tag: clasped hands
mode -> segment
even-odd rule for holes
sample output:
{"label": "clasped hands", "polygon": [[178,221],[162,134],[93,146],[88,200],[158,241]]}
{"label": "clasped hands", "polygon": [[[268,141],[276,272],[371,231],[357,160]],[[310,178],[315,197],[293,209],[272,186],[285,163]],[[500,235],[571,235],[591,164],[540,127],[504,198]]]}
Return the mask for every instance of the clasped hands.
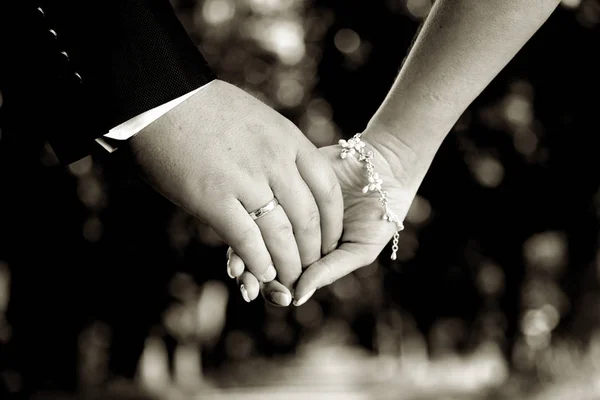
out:
{"label": "clasped hands", "polygon": [[[329,146],[319,150],[288,120],[238,87],[216,80],[132,138],[129,144],[129,152],[142,177],[160,193],[213,228],[229,246],[227,268],[228,274],[238,282],[242,296],[248,302],[254,300],[261,291],[266,300],[280,306],[303,305],[318,288],[328,285],[356,269],[372,263],[389,241],[395,231],[395,225],[383,220],[381,206],[377,197],[362,193],[366,178],[363,165],[356,159],[341,160],[339,146]],[[390,205],[403,220],[412,200],[401,180],[396,177],[389,162],[380,154],[375,136],[369,143],[375,153],[378,172],[389,194]],[[260,218],[254,220],[249,213],[266,205],[274,198],[280,203]]]}

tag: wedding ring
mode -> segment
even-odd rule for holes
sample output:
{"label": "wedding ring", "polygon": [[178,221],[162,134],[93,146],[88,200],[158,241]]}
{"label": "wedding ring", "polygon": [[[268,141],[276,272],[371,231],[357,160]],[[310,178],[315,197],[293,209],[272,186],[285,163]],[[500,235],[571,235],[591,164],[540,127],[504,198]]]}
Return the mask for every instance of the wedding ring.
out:
{"label": "wedding ring", "polygon": [[264,216],[276,208],[279,204],[278,200],[274,197],[273,199],[263,206],[254,211],[249,213],[250,217],[254,220],[256,220]]}

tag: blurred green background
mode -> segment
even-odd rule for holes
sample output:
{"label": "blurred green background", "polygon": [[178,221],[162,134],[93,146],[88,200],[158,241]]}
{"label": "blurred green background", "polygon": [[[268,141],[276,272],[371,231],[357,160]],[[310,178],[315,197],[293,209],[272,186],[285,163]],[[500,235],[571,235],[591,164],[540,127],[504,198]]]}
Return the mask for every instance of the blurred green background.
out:
{"label": "blurred green background", "polygon": [[[599,245],[600,191],[598,123],[600,2],[596,0],[564,0],[553,16],[465,113],[444,143],[410,210],[400,241],[399,260],[392,262],[385,258],[319,291],[304,307],[283,309],[267,306],[261,299],[246,305],[225,272],[225,246],[213,232],[167,202],[137,179],[117,154],[109,157],[99,152],[64,169],[56,166],[48,148],[32,153],[28,147],[0,142],[0,376],[11,392],[53,398],[76,388],[83,398],[228,398],[461,399],[592,399],[600,397],[600,258]],[[294,121],[317,146],[328,145],[362,130],[389,90],[419,25],[431,8],[430,0],[172,0],[182,22],[220,78],[250,92]]]}

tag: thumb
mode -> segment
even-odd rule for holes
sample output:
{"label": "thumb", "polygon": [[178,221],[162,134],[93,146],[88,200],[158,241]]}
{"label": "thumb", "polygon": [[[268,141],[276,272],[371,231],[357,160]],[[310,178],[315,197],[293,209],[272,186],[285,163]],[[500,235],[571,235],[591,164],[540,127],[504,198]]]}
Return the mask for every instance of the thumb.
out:
{"label": "thumb", "polygon": [[339,248],[328,254],[307,268],[302,274],[297,283],[294,294],[295,299],[293,305],[300,306],[310,299],[317,289],[331,284],[337,280],[366,265],[370,264],[364,255],[369,253],[365,247],[367,246],[351,243],[343,243]]}

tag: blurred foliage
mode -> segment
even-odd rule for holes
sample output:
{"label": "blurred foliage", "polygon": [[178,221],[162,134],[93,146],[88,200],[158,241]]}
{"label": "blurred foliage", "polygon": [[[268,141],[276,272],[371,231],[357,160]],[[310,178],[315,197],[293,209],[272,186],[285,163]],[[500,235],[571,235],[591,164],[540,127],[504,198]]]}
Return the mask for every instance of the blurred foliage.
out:
{"label": "blurred foliage", "polygon": [[[198,392],[217,399],[221,388],[245,387],[244,392],[228,391],[228,398],[255,393],[251,387],[270,386],[273,399],[305,392],[310,385],[350,397],[359,392],[374,398],[514,398],[527,393],[532,398],[594,398],[598,392],[600,333],[600,266],[599,233],[600,204],[596,93],[600,92],[599,65],[594,56],[599,34],[600,4],[597,0],[564,0],[559,10],[478,99],[469,107],[444,143],[408,215],[397,263],[383,260],[321,290],[304,307],[281,309],[264,305],[261,299],[247,306],[225,273],[223,244],[213,232],[147,189],[118,157],[87,157],[64,170],[53,167],[48,147],[35,156],[37,165],[9,169],[24,154],[2,146],[2,195],[0,237],[0,293],[0,329],[2,377],[15,392],[31,384],[53,389],[75,377],[79,387],[92,393],[108,384],[125,398],[117,377],[133,377],[147,392],[167,398]],[[180,19],[220,78],[244,88],[294,121],[317,146],[327,145],[363,129],[393,81],[418,26],[431,7],[430,0],[390,0],[375,2],[336,0],[172,0]]]}

